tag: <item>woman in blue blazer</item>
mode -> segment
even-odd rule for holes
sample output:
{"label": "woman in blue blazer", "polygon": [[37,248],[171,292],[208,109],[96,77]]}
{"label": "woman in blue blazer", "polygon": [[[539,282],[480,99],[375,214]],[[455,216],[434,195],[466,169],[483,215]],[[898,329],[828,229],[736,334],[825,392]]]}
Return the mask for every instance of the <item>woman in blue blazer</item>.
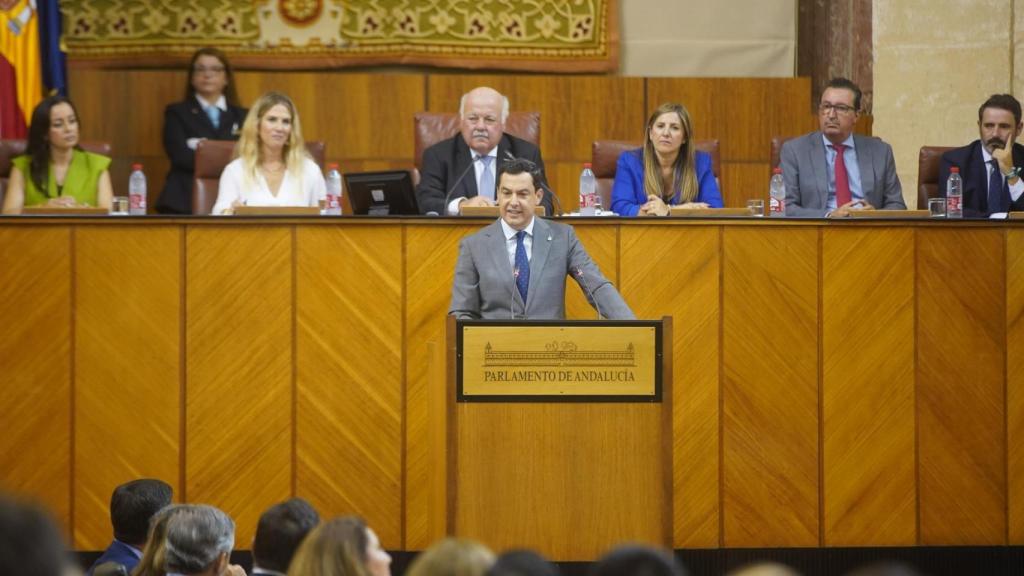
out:
{"label": "woman in blue blazer", "polygon": [[692,138],[692,125],[689,114],[685,107],[677,103],[666,103],[657,108],[646,123],[644,147],[623,152],[618,159],[615,179],[612,192],[612,210],[621,216],[668,215],[670,205],[679,205],[689,208],[720,208],[724,204],[713,172],[710,154],[695,150]]}

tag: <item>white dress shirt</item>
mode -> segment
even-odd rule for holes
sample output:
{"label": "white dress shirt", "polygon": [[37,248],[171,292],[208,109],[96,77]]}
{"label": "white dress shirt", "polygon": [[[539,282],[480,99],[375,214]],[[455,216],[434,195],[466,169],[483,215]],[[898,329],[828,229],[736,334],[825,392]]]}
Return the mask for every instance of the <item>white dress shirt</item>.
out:
{"label": "white dress shirt", "polygon": [[[471,152],[475,175],[474,181],[477,182],[479,190],[479,184],[484,168],[484,163],[476,160],[482,156],[475,152]],[[497,195],[498,191],[497,186],[497,145],[485,155],[491,157],[490,166],[491,170],[491,174],[495,179],[495,194]],[[449,215],[458,215],[460,211],[460,204],[468,198],[463,196],[450,200],[447,210]],[[496,201],[496,197],[491,199]]]}
{"label": "white dress shirt", "polygon": [[218,195],[212,214],[222,214],[237,201],[245,205],[254,206],[318,206],[320,200],[326,198],[326,184],[318,165],[308,158],[303,159],[302,173],[297,177],[289,171],[285,172],[276,197],[270,190],[265,178],[258,170],[255,180],[245,178],[242,159],[237,158],[226,166],[220,179]]}
{"label": "white dress shirt", "polygon": [[[517,246],[517,231],[506,223],[502,218],[500,221],[506,240],[506,246],[511,269],[515,270],[515,257]],[[533,230],[536,219],[531,217],[530,223],[523,229],[526,233],[523,242],[528,261],[532,260],[532,246]]]}

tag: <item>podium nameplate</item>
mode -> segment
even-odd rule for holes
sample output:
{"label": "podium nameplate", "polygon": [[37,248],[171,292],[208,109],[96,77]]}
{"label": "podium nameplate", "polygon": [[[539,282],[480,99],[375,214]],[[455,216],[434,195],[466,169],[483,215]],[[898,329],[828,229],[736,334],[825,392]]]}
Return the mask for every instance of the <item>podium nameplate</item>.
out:
{"label": "podium nameplate", "polygon": [[459,401],[570,401],[659,402],[661,398],[661,328],[659,323],[646,321],[611,322],[607,321],[549,322],[517,321],[461,321],[457,330],[457,397]]}
{"label": "podium nameplate", "polygon": [[234,208],[234,214],[241,216],[271,215],[288,216],[320,216],[320,209],[315,206],[251,206],[243,205]]}

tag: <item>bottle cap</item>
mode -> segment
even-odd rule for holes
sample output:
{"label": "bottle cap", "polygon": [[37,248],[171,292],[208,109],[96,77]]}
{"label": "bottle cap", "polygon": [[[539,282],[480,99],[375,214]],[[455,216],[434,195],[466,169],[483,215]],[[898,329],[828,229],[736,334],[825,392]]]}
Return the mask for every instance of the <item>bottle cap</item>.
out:
{"label": "bottle cap", "polygon": [[591,167],[592,169],[592,164],[589,162],[587,162],[583,164],[584,168],[590,169]]}
{"label": "bottle cap", "polygon": [[782,171],[781,167],[775,167],[772,172],[774,174],[782,174]]}
{"label": "bottle cap", "polygon": [[950,172],[953,173],[959,173],[959,167],[954,166],[950,168]]}
{"label": "bottle cap", "polygon": [[143,169],[143,164],[139,163],[133,163],[131,167],[132,171],[141,170]]}
{"label": "bottle cap", "polygon": [[329,170],[338,170],[340,165],[336,162],[331,162],[327,164],[328,171]]}

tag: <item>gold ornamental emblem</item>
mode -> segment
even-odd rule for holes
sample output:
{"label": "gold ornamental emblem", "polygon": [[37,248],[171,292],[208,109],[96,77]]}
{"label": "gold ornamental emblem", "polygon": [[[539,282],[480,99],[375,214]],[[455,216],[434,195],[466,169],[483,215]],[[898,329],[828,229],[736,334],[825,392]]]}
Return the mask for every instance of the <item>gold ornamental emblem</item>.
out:
{"label": "gold ornamental emblem", "polygon": [[284,20],[293,25],[300,26],[306,26],[316,21],[321,15],[323,8],[322,0],[278,0],[279,13]]}

